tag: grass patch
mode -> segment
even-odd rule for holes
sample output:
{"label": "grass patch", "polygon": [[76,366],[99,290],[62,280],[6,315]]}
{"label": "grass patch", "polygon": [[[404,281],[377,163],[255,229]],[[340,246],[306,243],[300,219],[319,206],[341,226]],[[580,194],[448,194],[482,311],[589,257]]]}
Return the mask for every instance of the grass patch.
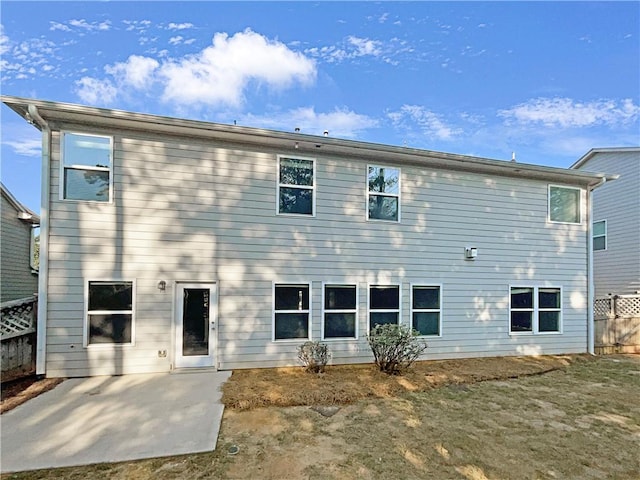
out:
{"label": "grass patch", "polygon": [[404,374],[390,376],[379,371],[375,365],[368,364],[328,366],[324,374],[310,374],[301,367],[242,370],[235,371],[223,388],[223,402],[226,407],[238,410],[245,410],[273,406],[343,405],[370,398],[391,398],[407,392],[424,392],[435,388],[453,384],[470,384],[490,380],[501,380],[539,374],[565,368],[573,363],[591,361],[593,357],[582,355],[566,356],[516,357],[501,357],[417,362]]}

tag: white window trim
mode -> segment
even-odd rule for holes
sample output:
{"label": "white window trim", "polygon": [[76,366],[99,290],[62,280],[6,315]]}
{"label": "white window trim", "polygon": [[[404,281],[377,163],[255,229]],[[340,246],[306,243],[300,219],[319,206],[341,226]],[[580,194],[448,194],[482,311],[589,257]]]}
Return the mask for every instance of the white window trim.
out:
{"label": "white window trim", "polygon": [[[556,285],[517,284],[509,285],[508,295],[509,299],[508,322],[509,336],[554,335],[561,335],[563,332],[563,316],[564,308],[563,287]],[[520,308],[512,309],[511,302],[511,290],[514,288],[529,288],[533,289],[533,309],[524,309]],[[532,311],[532,331],[528,332],[515,332],[511,330],[511,311]],[[560,309],[539,309],[539,289],[558,289],[560,293]],[[542,332],[539,331],[539,313],[546,311],[559,311],[559,327],[558,331]]]}
{"label": "white window trim", "polygon": [[[135,346],[136,334],[135,330],[136,322],[136,311],[137,283],[135,279],[111,278],[103,279],[90,278],[84,280],[84,306],[83,347],[92,349],[109,348],[126,348]],[[110,282],[117,283],[132,282],[131,337],[131,343],[101,343],[89,344],[89,311],[88,307],[89,301],[89,284],[92,282]],[[112,314],[125,313],[129,313],[129,310],[112,310],[104,311],[98,310],[91,313],[107,313]]]}
{"label": "white window trim", "polygon": [[[398,312],[398,325],[402,325],[402,285],[399,283],[368,283],[367,286],[367,313],[366,318],[367,330],[367,334],[371,333],[370,332],[370,313],[372,312],[381,313]],[[398,309],[370,309],[371,291],[371,287],[398,287],[398,301],[399,305]]]}
{"label": "white window trim", "polygon": [[[367,221],[375,222],[394,223],[401,223],[401,208],[402,202],[401,198],[402,188],[402,169],[399,167],[387,165],[373,164],[367,164],[365,175],[366,200],[365,211],[365,217]],[[368,172],[370,167],[379,168],[389,168],[398,170],[398,194],[370,192],[369,187],[369,174]],[[383,196],[394,197],[398,199],[398,220],[374,219],[369,217],[369,203],[371,194],[378,196]]]}
{"label": "white window trim", "polygon": [[36,236],[36,229],[40,229],[40,225],[32,225],[30,231],[30,242],[29,261],[29,265],[32,273],[39,273],[39,265],[35,265],[35,250],[36,244],[35,240]]}
{"label": "white window trim", "polygon": [[[608,248],[608,230],[607,219],[602,219],[604,220],[600,220],[592,222],[592,247],[594,242],[595,238],[604,237],[604,249],[600,249],[596,250],[594,247],[593,250],[595,252],[606,251]],[[596,235],[593,233],[594,231],[594,226],[596,223],[600,223],[601,222],[605,223],[604,224],[604,234],[600,235]]]}
{"label": "white window trim", "polygon": [[[410,283],[410,316],[409,320],[410,324],[409,326],[413,329],[413,312],[435,312],[439,313],[439,335],[419,335],[420,337],[429,338],[442,338],[443,316],[442,306],[443,304],[443,288],[442,284],[436,283]],[[414,309],[413,304],[413,295],[414,287],[423,288],[439,288],[439,309]]]}
{"label": "white window trim", "polygon": [[[306,281],[274,281],[272,284],[272,326],[272,342],[279,343],[296,343],[303,342],[306,340],[312,340],[312,301],[313,295],[312,286],[312,282]],[[306,338],[276,339],[275,334],[275,320],[276,316],[275,301],[276,296],[275,293],[276,286],[299,286],[301,285],[307,285],[309,290],[309,306],[308,310],[278,310],[277,313],[307,313],[308,317],[308,335]]]}
{"label": "white window trim", "polygon": [[[563,185],[550,184],[548,185],[547,200],[547,221],[552,224],[573,225],[582,225],[584,215],[583,210],[583,190],[582,188]],[[578,201],[579,205],[579,222],[568,222],[556,221],[551,219],[551,187],[556,188],[560,188],[579,191],[579,197]]]}
{"label": "white window trim", "polygon": [[[67,202],[80,202],[85,203],[108,204],[113,203],[114,163],[114,140],[113,136],[79,131],[61,130],[59,139],[60,151],[59,190],[59,200]],[[94,167],[83,165],[77,165],[73,164],[65,165],[64,138],[65,134],[71,134],[101,138],[108,138],[110,143],[110,167],[106,168],[102,167]],[[109,172],[109,196],[108,201],[71,199],[65,198],[65,168],[74,169],[100,171],[105,171]]]}
{"label": "white window trim", "polygon": [[[359,289],[357,283],[341,282],[322,282],[322,299],[321,334],[321,339],[328,342],[337,341],[342,341],[357,340],[359,337]],[[325,338],[325,313],[355,313],[355,337],[333,337]],[[339,286],[354,287],[356,292],[355,309],[343,309],[337,310],[329,309],[325,309],[325,286]]]}
{"label": "white window trim", "polygon": [[[278,154],[277,159],[276,186],[276,203],[275,207],[276,211],[276,215],[285,216],[307,218],[316,216],[316,188],[317,178],[316,171],[317,159],[312,157],[307,157],[295,155]],[[313,185],[309,186],[286,184],[280,184],[280,166],[282,158],[286,158],[313,161]],[[312,215],[293,213],[282,213],[279,211],[280,197],[280,188],[282,187],[312,190]]]}

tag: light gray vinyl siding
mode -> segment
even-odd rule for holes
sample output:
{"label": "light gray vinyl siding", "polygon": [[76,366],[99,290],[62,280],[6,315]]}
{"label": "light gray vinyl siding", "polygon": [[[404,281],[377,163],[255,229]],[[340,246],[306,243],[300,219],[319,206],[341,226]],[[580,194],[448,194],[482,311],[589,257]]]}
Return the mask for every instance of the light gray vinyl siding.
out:
{"label": "light gray vinyl siding", "polygon": [[32,228],[30,224],[19,219],[18,213],[11,203],[2,194],[1,213],[2,219],[0,240],[1,264],[0,268],[1,274],[0,282],[1,288],[0,302],[4,302],[32,296],[38,291],[38,279],[37,274],[33,273],[30,264]]}
{"label": "light gray vinyl siding", "polygon": [[607,220],[607,249],[594,252],[594,273],[595,293],[597,298],[604,297],[610,294],[633,294],[640,290],[640,150],[625,152],[608,152],[596,153],[581,169],[587,171],[604,171],[621,175],[618,179],[604,185],[593,192],[593,221]]}
{"label": "light gray vinyl siding", "polygon": [[[272,282],[311,282],[312,340],[321,339],[322,305],[322,282],[357,284],[359,296],[358,340],[329,340],[333,363],[369,362],[372,358],[365,338],[368,323],[367,290],[369,284],[401,284],[401,323],[410,324],[410,284],[442,284],[442,337],[427,340],[429,346],[425,359],[580,352],[586,351],[586,226],[547,223],[547,183],[402,165],[401,223],[366,221],[366,159],[326,157],[321,151],[300,153],[305,157],[316,157],[316,217],[276,215],[277,154],[295,155],[296,151],[252,150],[200,140],[116,132],[90,131],[114,136],[114,202],[110,204],[59,200],[59,135],[53,134],[50,224],[47,371],[48,376],[73,376],[170,370],[172,362],[176,282],[216,282],[218,287],[217,367],[223,369],[297,365],[296,348],[301,341],[272,342]],[[105,279],[136,280],[135,346],[83,348],[84,294],[86,281]],[[561,335],[509,336],[509,286],[513,285],[560,286],[563,290],[563,331]],[[464,260],[465,245],[479,248],[476,261]],[[167,291],[157,290],[159,280],[167,281]],[[158,358],[158,350],[168,350],[167,358]]]}

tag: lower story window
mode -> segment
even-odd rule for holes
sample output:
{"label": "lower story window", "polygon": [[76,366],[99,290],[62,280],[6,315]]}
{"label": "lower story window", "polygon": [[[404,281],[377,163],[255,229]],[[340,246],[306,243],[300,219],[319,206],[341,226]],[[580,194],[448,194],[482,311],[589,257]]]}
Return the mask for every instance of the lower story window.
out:
{"label": "lower story window", "polygon": [[412,309],[412,328],[424,336],[440,336],[441,304],[440,286],[412,286],[412,299],[411,303]]}
{"label": "lower story window", "polygon": [[562,302],[561,289],[556,287],[511,287],[510,294],[510,333],[557,333],[561,331],[561,324]]}
{"label": "lower story window", "polygon": [[89,281],[88,286],[87,331],[87,344],[133,344],[133,316],[134,287],[132,281]]}
{"label": "lower story window", "polygon": [[309,291],[310,289],[309,284],[274,284],[274,340],[309,339],[309,324],[310,314]]}
{"label": "lower story window", "polygon": [[371,285],[369,288],[369,330],[373,329],[377,325],[382,325],[392,323],[399,323],[400,311],[400,285]]}
{"label": "lower story window", "polygon": [[323,339],[342,338],[357,338],[356,328],[357,320],[357,289],[356,285],[330,285],[328,284],[324,286],[324,294]]}

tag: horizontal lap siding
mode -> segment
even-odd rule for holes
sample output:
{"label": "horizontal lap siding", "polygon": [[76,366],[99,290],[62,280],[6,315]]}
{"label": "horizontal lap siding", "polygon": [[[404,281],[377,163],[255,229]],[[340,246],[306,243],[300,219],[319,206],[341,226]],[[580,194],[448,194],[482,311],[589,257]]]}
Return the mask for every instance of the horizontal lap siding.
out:
{"label": "horizontal lap siding", "polygon": [[633,294],[640,289],[640,207],[640,151],[620,153],[597,153],[582,169],[592,171],[604,171],[621,175],[618,180],[606,184],[594,191],[593,200],[594,221],[607,220],[607,250],[594,252],[594,272],[596,297],[604,297],[610,294]]}
{"label": "horizontal lap siding", "polygon": [[[277,154],[293,152],[251,151],[216,147],[210,142],[164,139],[147,140],[130,134],[115,134],[114,204],[59,201],[57,190],[58,154],[54,145],[50,244],[49,371],[66,375],[109,374],[109,365],[119,373],[169,370],[173,349],[173,294],[176,281],[218,282],[218,363],[224,369],[296,364],[296,347],[302,342],[272,342],[272,282],[312,282],[312,339],[320,340],[322,316],[322,282],[356,283],[359,291],[358,340],[329,340],[333,363],[369,362],[372,358],[365,339],[367,328],[367,285],[378,283],[401,283],[402,322],[410,323],[410,283],[443,284],[443,337],[428,339],[427,358],[439,358],[573,352],[586,350],[586,242],[584,226],[551,225],[546,222],[547,183],[449,172],[422,167],[402,166],[401,224],[366,221],[366,158],[358,160],[316,156],[316,215],[312,218],[276,215]],[[115,348],[82,348],[85,280],[105,278],[135,279],[137,283],[136,346]],[[564,287],[564,335],[517,337],[508,335],[509,284],[543,285],[547,283]],[[464,261],[464,246],[478,246],[478,260]],[[165,293],[156,289],[159,279],[169,282]],[[168,358],[158,358],[157,351],[167,349]]]}

